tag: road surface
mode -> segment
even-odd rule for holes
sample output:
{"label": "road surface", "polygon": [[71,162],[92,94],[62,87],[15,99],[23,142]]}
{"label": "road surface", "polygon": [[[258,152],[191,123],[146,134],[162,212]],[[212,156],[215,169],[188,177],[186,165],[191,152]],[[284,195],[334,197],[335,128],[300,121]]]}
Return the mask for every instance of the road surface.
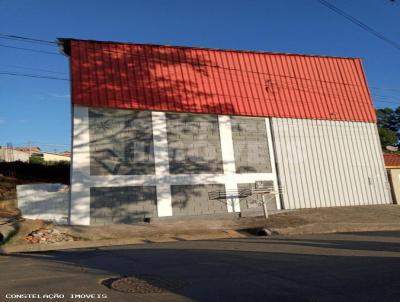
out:
{"label": "road surface", "polygon": [[[204,301],[387,301],[400,301],[400,232],[386,232],[319,235],[261,237],[207,241],[182,241],[170,243],[159,243],[87,250],[76,250],[0,256],[0,301]],[[149,291],[152,293],[125,293],[108,288],[101,284],[102,280],[122,276],[130,276],[135,278],[130,291]],[[26,298],[30,295],[37,295],[42,298]],[[72,299],[72,294],[79,298]]]}

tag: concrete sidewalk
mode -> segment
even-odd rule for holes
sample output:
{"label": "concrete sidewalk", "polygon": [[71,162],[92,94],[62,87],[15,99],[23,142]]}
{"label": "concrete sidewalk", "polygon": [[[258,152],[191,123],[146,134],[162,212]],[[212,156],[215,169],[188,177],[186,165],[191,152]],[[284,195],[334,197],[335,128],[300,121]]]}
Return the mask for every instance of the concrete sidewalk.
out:
{"label": "concrete sidewalk", "polygon": [[178,218],[157,220],[151,223],[141,223],[130,225],[82,226],[53,226],[59,231],[81,240],[71,242],[47,244],[28,244],[18,239],[0,249],[2,253],[25,252],[80,248],[133,244],[140,244],[158,242],[167,242],[193,240],[203,240],[227,238],[237,238],[255,235],[261,228],[267,228],[275,234],[289,235],[302,234],[317,234],[322,233],[400,230],[400,205],[379,205],[377,206],[365,206],[332,208],[310,209],[286,212],[273,215],[267,220],[262,217],[252,217],[240,218],[232,216]]}

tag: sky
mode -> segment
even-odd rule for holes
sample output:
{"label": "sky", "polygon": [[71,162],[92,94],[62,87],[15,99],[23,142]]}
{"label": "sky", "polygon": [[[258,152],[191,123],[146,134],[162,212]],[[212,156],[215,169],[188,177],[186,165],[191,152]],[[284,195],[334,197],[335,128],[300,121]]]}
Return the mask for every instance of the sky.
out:
{"label": "sky", "polygon": [[[0,33],[50,40],[62,37],[99,40],[236,49],[326,55],[362,58],[367,77],[376,107],[397,107],[400,103],[400,50],[377,38],[321,4],[318,0],[241,0],[200,0],[153,0],[149,1],[109,0],[57,0],[0,0]],[[69,59],[63,55],[38,53],[4,47],[8,46],[28,48],[57,53],[57,47],[10,40],[0,38],[0,146],[12,143],[14,147],[31,144],[40,146],[47,151],[61,151],[70,149],[71,135],[71,114],[70,84],[68,80],[41,79],[1,74],[2,72],[31,74],[69,79]],[[400,0],[395,5],[389,0],[329,0],[336,6],[395,42],[400,43]],[[28,69],[48,69],[53,73]]]}

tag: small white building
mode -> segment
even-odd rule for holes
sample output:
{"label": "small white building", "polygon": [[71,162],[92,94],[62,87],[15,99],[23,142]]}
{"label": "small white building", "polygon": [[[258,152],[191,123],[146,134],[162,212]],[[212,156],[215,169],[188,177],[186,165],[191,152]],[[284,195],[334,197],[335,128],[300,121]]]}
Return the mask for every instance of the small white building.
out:
{"label": "small white building", "polygon": [[29,162],[29,161],[30,156],[29,153],[17,150],[13,148],[4,147],[0,147],[0,162],[15,162],[13,161]]}
{"label": "small white building", "polygon": [[60,162],[64,161],[65,162],[69,162],[71,161],[71,157],[70,156],[63,153],[59,153],[43,152],[43,158],[45,162]]}

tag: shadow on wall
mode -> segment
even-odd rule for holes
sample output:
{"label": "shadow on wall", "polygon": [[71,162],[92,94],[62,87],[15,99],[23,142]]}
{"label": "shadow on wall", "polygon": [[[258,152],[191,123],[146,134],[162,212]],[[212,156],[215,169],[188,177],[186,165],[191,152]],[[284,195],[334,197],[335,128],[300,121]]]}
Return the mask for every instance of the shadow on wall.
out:
{"label": "shadow on wall", "polygon": [[[94,103],[101,104],[105,107],[110,106],[122,108],[132,108],[133,103],[137,109],[170,111],[199,112],[203,108],[208,112],[221,113],[225,111],[235,112],[231,103],[226,102],[225,97],[209,91],[215,91],[212,68],[206,66],[217,66],[208,56],[198,54],[195,50],[141,45],[127,45],[113,44],[111,48],[107,43],[85,42],[72,41],[72,68],[75,78],[73,85],[73,93],[76,104],[92,99]],[[182,79],[175,78],[178,73],[182,75]]]}
{"label": "shadow on wall", "polygon": [[[145,175],[154,175],[155,170],[154,147],[153,143],[166,139],[163,134],[158,135],[153,129],[165,125],[162,121],[152,119],[151,111],[138,111],[130,110],[89,108],[89,146],[77,145],[76,148],[90,150],[90,176]],[[218,117],[214,115],[188,114],[167,114],[167,126],[168,148],[161,150],[166,156],[156,160],[162,166],[169,166],[171,174],[204,174],[223,173]],[[112,178],[112,188],[108,182],[104,187],[91,188],[91,221],[97,224],[112,223],[132,223],[141,221],[145,218],[157,217],[156,187],[152,185],[132,187],[127,187],[122,179]],[[203,190],[225,190],[222,184],[217,188],[212,185],[204,186],[200,184],[191,186],[175,186],[172,204],[174,212],[183,215],[223,213],[227,213],[226,200],[209,200]],[[193,204],[200,198],[205,198],[205,203],[201,208]],[[75,183],[76,187],[83,186],[90,186],[90,183]],[[143,192],[144,188],[151,188],[152,193]],[[185,209],[191,200],[191,210]],[[167,175],[165,175],[165,184],[169,184]],[[82,136],[84,130],[75,136]],[[196,208],[197,213],[189,213]]]}
{"label": "shadow on wall", "polygon": [[[72,60],[72,67],[75,77],[73,84],[74,101],[78,106],[80,101],[91,100],[99,106],[109,107],[130,108],[132,103],[136,109],[196,112],[204,110],[215,113],[236,112],[229,97],[219,94],[213,81],[213,69],[207,66],[217,65],[209,56],[197,54],[195,50],[139,45],[113,45],[111,50],[108,44],[91,42],[83,44],[73,41],[76,45],[72,47],[72,59],[75,55],[80,60]],[[135,111],[119,109],[94,109],[89,109],[90,154],[90,175],[150,175],[155,173],[154,164],[154,149],[153,142],[165,139],[153,134],[151,111]],[[167,113],[168,151],[169,158],[156,159],[162,165],[168,164],[171,174],[184,174],[223,173],[221,149],[219,137],[218,117],[214,115],[177,113]],[[173,206],[180,211],[188,206],[190,199],[202,198],[203,193],[191,186],[180,186],[178,200],[173,200]],[[130,210],[144,217],[153,215],[154,207],[149,208],[137,208]],[[127,211],[125,204],[122,208],[103,210],[117,216]],[[241,172],[257,172],[257,167],[245,164]],[[113,186],[126,186],[123,182],[113,181]],[[214,201],[218,212],[223,201]],[[182,74],[182,79],[178,79],[172,74],[178,74]],[[250,153],[246,151],[246,155],[250,158]],[[160,126],[153,123],[153,127]],[[115,202],[122,202],[117,198]]]}
{"label": "shadow on wall", "polygon": [[[131,175],[155,175],[155,160],[163,167],[168,167],[170,175],[189,174],[224,174],[218,115],[182,113],[166,113],[166,133],[152,130],[165,127],[164,120],[153,119],[150,111],[125,110],[117,109],[89,108],[89,143],[90,159],[90,176]],[[153,193],[145,197],[139,192],[144,189],[137,186],[134,193],[122,180],[112,179],[112,185],[120,189],[107,188],[109,184],[91,191],[92,222],[103,223],[111,220],[115,223],[123,223],[139,221],[145,218],[157,217],[156,188],[152,185]],[[269,160],[268,147],[265,119],[261,118],[252,119],[235,117],[233,126],[234,151],[238,173],[259,172],[272,172]],[[209,192],[225,192],[224,184],[199,184],[192,185],[175,185],[171,187],[173,215],[197,215],[227,213],[226,197],[217,200],[208,198]],[[167,144],[157,145],[165,156],[154,159],[154,144],[165,139],[167,135]],[[169,184],[168,176],[165,174],[165,184]]]}
{"label": "shadow on wall", "polygon": [[70,196],[70,188],[66,185],[54,183],[36,183],[38,184],[17,185],[17,191],[18,207],[23,217],[30,219],[39,219],[46,220],[61,224],[65,224],[68,223],[68,212]]}

